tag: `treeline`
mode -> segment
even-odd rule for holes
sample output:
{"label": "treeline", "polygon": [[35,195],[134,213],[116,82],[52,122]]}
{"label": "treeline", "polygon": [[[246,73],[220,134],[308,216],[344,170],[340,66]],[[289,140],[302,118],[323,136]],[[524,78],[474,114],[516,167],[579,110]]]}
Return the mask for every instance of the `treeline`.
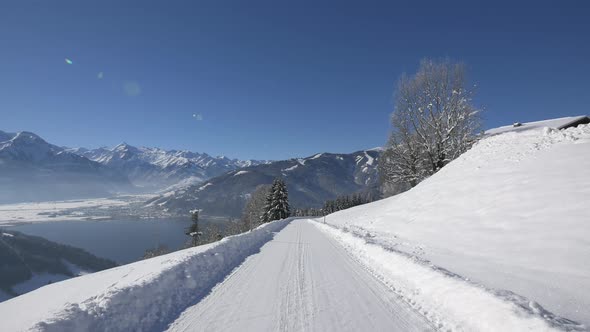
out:
{"label": "treeline", "polygon": [[373,200],[371,196],[367,194],[365,195],[358,193],[356,194],[339,196],[334,200],[328,200],[324,203],[323,210],[328,214],[353,207],[371,202]]}
{"label": "treeline", "polygon": [[368,192],[366,193],[357,193],[349,195],[342,195],[333,200],[326,200],[322,208],[302,208],[294,210],[294,216],[322,216],[346,209],[356,206],[372,202],[376,199],[374,195]]}

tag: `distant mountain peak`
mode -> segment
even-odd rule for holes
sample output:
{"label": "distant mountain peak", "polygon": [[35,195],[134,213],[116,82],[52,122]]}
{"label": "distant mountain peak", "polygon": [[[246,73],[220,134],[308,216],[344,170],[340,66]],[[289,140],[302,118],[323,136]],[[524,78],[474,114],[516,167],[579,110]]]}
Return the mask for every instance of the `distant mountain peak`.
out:
{"label": "distant mountain peak", "polygon": [[88,150],[76,149],[69,149],[69,151],[76,153],[107,166],[122,172],[130,178],[132,182],[141,187],[159,190],[170,186],[181,185],[203,181],[230,171],[245,167],[266,163],[266,161],[232,159],[225,157],[213,157],[206,153],[193,152],[186,150],[167,150],[155,147],[136,147],[124,142],[109,149],[100,148]]}
{"label": "distant mountain peak", "polygon": [[36,134],[26,131],[22,131],[15,134],[0,132],[0,177],[0,183],[4,184],[0,190],[0,202],[13,202],[27,200],[38,200],[74,198],[108,195],[122,189],[130,189],[131,185],[125,176],[83,156],[80,149],[66,149],[49,143]]}

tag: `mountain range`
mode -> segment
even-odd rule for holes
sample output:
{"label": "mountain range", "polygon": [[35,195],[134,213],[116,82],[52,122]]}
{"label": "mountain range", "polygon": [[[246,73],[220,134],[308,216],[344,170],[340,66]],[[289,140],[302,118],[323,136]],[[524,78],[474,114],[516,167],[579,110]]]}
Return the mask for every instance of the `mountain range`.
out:
{"label": "mountain range", "polygon": [[294,208],[300,208],[321,207],[325,200],[335,198],[336,196],[362,192],[369,194],[376,194],[376,188],[378,180],[377,163],[380,153],[379,149],[375,149],[346,154],[321,153],[305,158],[298,158],[252,166],[229,172],[217,177],[207,180],[205,184],[195,185],[166,193],[148,202],[148,206],[165,208],[173,212],[184,213],[194,208],[202,209],[204,214],[211,215],[222,215],[239,216],[249,196],[259,185],[272,183],[273,179],[277,177],[283,178],[287,184],[290,204]]}
{"label": "mountain range", "polygon": [[148,207],[162,209],[172,213],[182,213],[194,208],[202,208],[207,215],[238,216],[250,194],[261,184],[270,184],[275,177],[285,178],[290,194],[291,205],[296,208],[320,207],[325,200],[352,193],[374,191],[378,180],[377,163],[380,153],[379,148],[347,154],[321,153],[305,158],[296,158],[280,161],[241,160],[224,157],[213,157],[205,153],[145,147],[137,147],[124,143],[111,148],[106,147],[95,149],[61,147],[48,143],[36,134],[30,132],[8,133],[0,131],[0,203],[64,199],[105,196],[118,193],[159,192],[158,196],[146,203]]}
{"label": "mountain range", "polygon": [[83,148],[68,149],[67,150],[111,168],[127,176],[134,185],[145,191],[161,190],[170,186],[181,187],[199,183],[208,179],[239,168],[267,163],[267,161],[231,159],[223,156],[213,157],[207,154],[188,151],[168,150],[146,147],[136,147],[123,143],[111,148],[100,148],[91,150]]}
{"label": "mountain range", "polygon": [[9,133],[0,131],[0,203],[13,202],[49,200],[72,198],[94,197],[112,193],[131,190],[132,186],[127,177],[123,174],[100,163],[92,161],[55,145],[50,144],[35,134],[30,132]]}

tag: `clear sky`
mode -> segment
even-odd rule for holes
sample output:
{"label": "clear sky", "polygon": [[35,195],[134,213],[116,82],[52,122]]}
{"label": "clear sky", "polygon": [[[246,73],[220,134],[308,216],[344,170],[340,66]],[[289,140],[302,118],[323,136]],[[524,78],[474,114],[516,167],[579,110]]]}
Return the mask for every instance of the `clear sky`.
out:
{"label": "clear sky", "polygon": [[395,84],[401,72],[414,73],[422,57],[447,57],[467,63],[471,80],[478,85],[476,104],[485,108],[486,128],[522,121],[590,113],[588,105],[590,94],[590,1],[475,1],[262,1],[78,1],[27,1],[9,0],[0,2],[0,131],[33,131],[53,144],[86,147],[112,146],[124,141],[131,144],[190,150],[238,158],[277,159],[310,155],[317,152],[348,152],[383,145],[387,138]]}

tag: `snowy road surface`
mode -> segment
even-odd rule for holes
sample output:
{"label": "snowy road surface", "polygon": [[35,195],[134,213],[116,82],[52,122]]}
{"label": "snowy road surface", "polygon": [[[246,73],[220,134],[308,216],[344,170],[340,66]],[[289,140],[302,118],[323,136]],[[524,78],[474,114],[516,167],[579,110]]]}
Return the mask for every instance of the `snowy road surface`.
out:
{"label": "snowy road surface", "polygon": [[170,327],[169,331],[299,331],[305,330],[326,331],[421,331],[433,329],[424,318],[403,302],[387,287],[375,278],[358,263],[352,259],[344,249],[307,220],[295,220],[287,226],[262,248],[260,253],[249,257],[232,275],[212,290],[211,294],[195,305],[186,309]]}

